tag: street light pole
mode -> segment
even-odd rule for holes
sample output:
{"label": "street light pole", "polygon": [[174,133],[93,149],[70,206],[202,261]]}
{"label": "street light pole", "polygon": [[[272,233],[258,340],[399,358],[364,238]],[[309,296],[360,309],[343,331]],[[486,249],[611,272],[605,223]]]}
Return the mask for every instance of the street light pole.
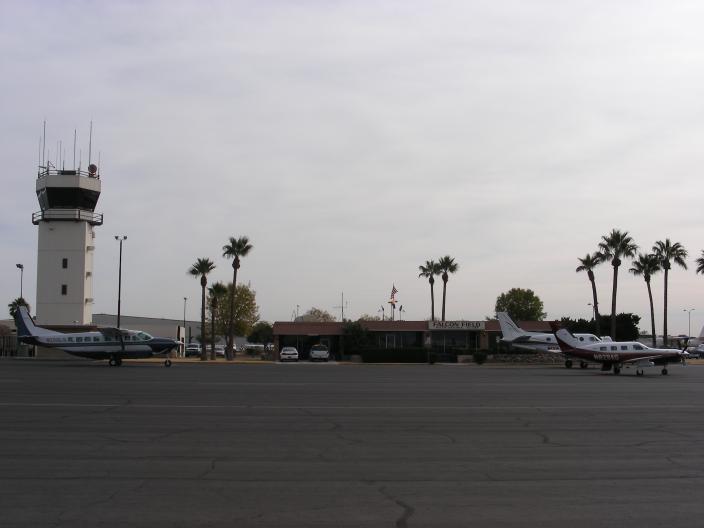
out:
{"label": "street light pole", "polygon": [[688,313],[688,338],[691,334],[691,311],[692,311],[696,310],[693,308],[691,309],[684,309],[682,310]]}
{"label": "street light pole", "polygon": [[19,263],[15,266],[19,269],[20,269],[21,274],[20,291],[20,298],[23,299],[23,272],[24,268],[23,264]]}
{"label": "street light pole", "polygon": [[121,273],[122,251],[122,244],[128,237],[120,235],[122,236],[114,236],[115,240],[119,241],[119,262],[118,285],[118,294],[117,317],[117,328],[120,328],[121,308]]}

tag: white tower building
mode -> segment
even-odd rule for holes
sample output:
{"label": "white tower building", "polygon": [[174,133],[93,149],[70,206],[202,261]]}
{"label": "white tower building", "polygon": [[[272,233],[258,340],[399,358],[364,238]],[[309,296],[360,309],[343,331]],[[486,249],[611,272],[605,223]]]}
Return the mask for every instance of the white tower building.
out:
{"label": "white tower building", "polygon": [[80,169],[60,170],[52,167],[47,162],[47,166],[40,166],[36,183],[36,191],[41,210],[32,215],[32,223],[38,226],[38,244],[36,318],[39,324],[89,324],[92,319],[92,282],[95,227],[103,224],[103,215],[94,212],[101,190],[100,176],[96,165],[90,164],[87,172]]}

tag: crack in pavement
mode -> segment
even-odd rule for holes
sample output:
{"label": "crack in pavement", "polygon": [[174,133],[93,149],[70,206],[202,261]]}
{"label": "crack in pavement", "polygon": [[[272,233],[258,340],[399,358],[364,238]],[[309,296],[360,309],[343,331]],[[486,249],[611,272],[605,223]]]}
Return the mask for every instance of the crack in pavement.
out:
{"label": "crack in pavement", "polygon": [[408,524],[408,519],[415,513],[415,509],[409,505],[387,492],[385,487],[383,486],[377,489],[378,492],[387,499],[391,501],[403,509],[402,515],[396,520],[395,525],[398,528],[407,528]]}

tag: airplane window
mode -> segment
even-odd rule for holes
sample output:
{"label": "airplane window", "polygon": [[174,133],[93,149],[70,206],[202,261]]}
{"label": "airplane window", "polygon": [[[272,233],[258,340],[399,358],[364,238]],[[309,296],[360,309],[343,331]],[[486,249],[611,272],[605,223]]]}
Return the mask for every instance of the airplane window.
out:
{"label": "airplane window", "polygon": [[607,347],[605,346],[601,346],[600,349],[602,351],[606,351],[607,349]]}
{"label": "airplane window", "polygon": [[93,337],[93,341],[95,342],[99,342],[100,340],[100,338],[98,337]]}
{"label": "airplane window", "polygon": [[76,342],[83,342],[83,338],[81,337],[77,337],[76,340]]}
{"label": "airplane window", "polygon": [[551,337],[547,337],[547,341],[550,342],[551,342]]}
{"label": "airplane window", "polygon": [[628,350],[628,346],[621,346],[621,350]]}
{"label": "airplane window", "polygon": [[72,337],[68,337],[68,341],[71,342],[75,341],[74,340]]}
{"label": "airplane window", "polygon": [[581,337],[580,335],[579,339],[580,341],[584,341],[584,337]]}
{"label": "airplane window", "polygon": [[618,350],[618,347],[616,346],[611,346],[611,350],[614,351]]}

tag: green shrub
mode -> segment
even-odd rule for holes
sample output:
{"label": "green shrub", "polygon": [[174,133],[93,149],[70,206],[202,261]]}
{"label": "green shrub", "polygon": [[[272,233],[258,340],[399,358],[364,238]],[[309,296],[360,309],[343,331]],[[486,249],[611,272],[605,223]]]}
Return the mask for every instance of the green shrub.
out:
{"label": "green shrub", "polygon": [[483,364],[486,360],[488,355],[486,351],[484,350],[478,350],[473,353],[473,359],[475,363],[479,365]]}

